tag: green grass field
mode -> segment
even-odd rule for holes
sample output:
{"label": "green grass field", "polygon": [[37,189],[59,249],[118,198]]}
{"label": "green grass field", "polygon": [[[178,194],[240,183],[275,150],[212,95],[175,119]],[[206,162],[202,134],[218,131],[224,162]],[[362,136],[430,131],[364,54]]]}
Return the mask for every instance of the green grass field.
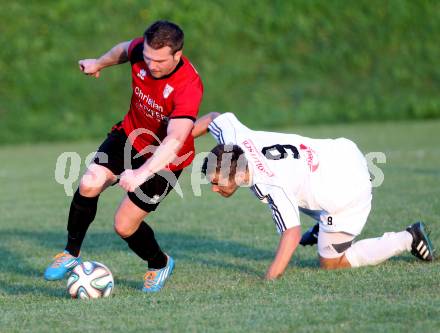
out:
{"label": "green grass field", "polygon": [[[112,225],[113,214],[123,193],[119,188],[113,188],[102,195],[96,221],[92,225],[84,245],[82,254],[84,258],[100,261],[109,266],[115,277],[116,288],[112,298],[92,301],[71,300],[66,294],[65,281],[49,283],[43,280],[42,274],[51,257],[64,247],[67,211],[71,200],[54,180],[55,159],[64,151],[77,151],[84,159],[100,142],[81,142],[0,147],[0,192],[0,332],[138,332],[143,331],[204,332],[359,332],[440,332],[440,263],[425,264],[406,254],[379,266],[354,270],[320,271],[317,266],[316,248],[299,248],[284,277],[275,282],[264,282],[262,277],[274,254],[278,239],[269,211],[245,189],[239,190],[235,196],[226,200],[210,192],[207,185],[202,186],[202,197],[192,195],[189,172],[182,176],[184,200],[172,193],[162,204],[159,210],[149,219],[163,248],[176,259],[176,270],[163,291],[155,295],[146,295],[140,292],[141,281],[145,268],[141,262],[114,233]],[[374,190],[373,211],[361,238],[378,236],[387,231],[400,230],[417,219],[425,220],[431,228],[434,244],[440,244],[440,121],[427,122],[377,123],[350,125],[291,128],[301,134],[316,137],[330,137],[345,136],[356,141],[364,152],[381,151],[387,154],[387,164],[380,165],[385,175],[384,185]],[[202,138],[198,143],[199,151],[207,151],[215,142],[210,138]],[[303,218],[304,226],[309,227],[313,221]]]}

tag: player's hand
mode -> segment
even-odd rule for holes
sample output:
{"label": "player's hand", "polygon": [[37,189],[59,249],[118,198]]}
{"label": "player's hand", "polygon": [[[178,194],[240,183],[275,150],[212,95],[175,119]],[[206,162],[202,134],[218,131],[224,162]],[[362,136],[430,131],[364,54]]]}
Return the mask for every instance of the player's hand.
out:
{"label": "player's hand", "polygon": [[95,78],[99,78],[100,74],[100,70],[103,68],[99,64],[97,59],[82,59],[84,60],[79,60],[78,64],[80,69],[84,74],[95,77]]}
{"label": "player's hand", "polygon": [[119,182],[119,186],[123,188],[125,191],[130,192],[134,192],[136,188],[140,186],[146,180],[144,176],[140,174],[139,170],[134,169],[136,170],[126,169],[120,176]]}

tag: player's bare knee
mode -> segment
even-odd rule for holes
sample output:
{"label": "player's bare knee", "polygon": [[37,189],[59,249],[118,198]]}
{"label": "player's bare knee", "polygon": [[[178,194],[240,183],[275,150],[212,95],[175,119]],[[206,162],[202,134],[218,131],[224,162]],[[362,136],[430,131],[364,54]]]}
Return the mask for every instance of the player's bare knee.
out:
{"label": "player's bare knee", "polygon": [[115,231],[120,237],[125,238],[131,236],[136,230],[124,214],[119,210],[115,213],[114,222],[114,229]]}
{"label": "player's bare knee", "polygon": [[116,180],[116,178],[110,171],[103,167],[98,165],[92,164],[86,172],[81,179],[79,187],[80,192],[82,195],[92,197],[98,195],[108,186]]}
{"label": "player's bare knee", "polygon": [[346,262],[344,254],[343,256],[336,258],[326,258],[320,257],[320,267],[325,270],[330,270],[350,267]]}
{"label": "player's bare knee", "polygon": [[330,260],[325,258],[320,257],[320,268],[326,270],[334,269],[334,268]]}
{"label": "player's bare knee", "polygon": [[131,234],[128,229],[124,227],[124,225],[114,223],[114,229],[117,234],[122,238],[126,238],[130,236],[131,236]]}
{"label": "player's bare knee", "polygon": [[321,266],[320,264],[321,269],[328,270],[334,270],[339,268],[343,268],[341,267],[336,263],[331,262],[327,262],[323,263],[321,261]]}
{"label": "player's bare knee", "polygon": [[101,188],[98,188],[92,184],[87,180],[84,180],[84,178],[82,178],[79,185],[79,191],[81,195],[88,197],[93,197],[99,195],[101,191]]}
{"label": "player's bare knee", "polygon": [[124,223],[124,220],[121,218],[116,214],[115,216],[114,227],[115,232],[121,237],[124,238],[131,236],[132,232],[131,234],[130,228],[127,227],[127,223]]}

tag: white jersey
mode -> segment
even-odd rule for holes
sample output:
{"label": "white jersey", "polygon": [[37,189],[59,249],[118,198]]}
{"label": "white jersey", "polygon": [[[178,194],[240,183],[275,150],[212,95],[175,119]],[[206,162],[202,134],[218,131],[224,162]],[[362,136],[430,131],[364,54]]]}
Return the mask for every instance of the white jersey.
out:
{"label": "white jersey", "polygon": [[[225,113],[215,119],[209,126],[209,131],[219,143],[238,145],[245,153],[251,176],[251,190],[258,198],[270,206],[275,224],[279,233],[300,224],[299,210],[318,217],[323,223],[323,215],[327,221],[322,226],[330,232],[343,231],[354,234],[358,234],[365,223],[370,209],[371,193],[370,177],[365,158],[353,142],[345,138],[331,139],[314,139],[293,134],[286,134],[251,130],[239,122],[233,113]],[[359,212],[359,201],[367,202],[368,211],[362,221],[351,221],[352,214],[344,214],[352,208]]]}

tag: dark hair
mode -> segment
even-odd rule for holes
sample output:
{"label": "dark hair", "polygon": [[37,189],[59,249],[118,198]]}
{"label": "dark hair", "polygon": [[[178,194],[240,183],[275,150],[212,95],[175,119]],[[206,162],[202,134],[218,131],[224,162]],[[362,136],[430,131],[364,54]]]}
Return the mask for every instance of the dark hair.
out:
{"label": "dark hair", "polygon": [[226,178],[227,175],[231,179],[235,178],[236,173],[242,169],[247,169],[247,161],[245,157],[244,152],[238,145],[226,144],[219,144],[211,150],[207,157],[204,159],[201,172],[206,176],[211,173],[215,172],[215,174],[220,173]]}
{"label": "dark hair", "polygon": [[164,20],[160,20],[155,22],[148,27],[144,33],[144,39],[147,44],[154,49],[159,49],[168,45],[171,49],[173,54],[182,49],[184,42],[184,34],[179,26],[171,22]]}

